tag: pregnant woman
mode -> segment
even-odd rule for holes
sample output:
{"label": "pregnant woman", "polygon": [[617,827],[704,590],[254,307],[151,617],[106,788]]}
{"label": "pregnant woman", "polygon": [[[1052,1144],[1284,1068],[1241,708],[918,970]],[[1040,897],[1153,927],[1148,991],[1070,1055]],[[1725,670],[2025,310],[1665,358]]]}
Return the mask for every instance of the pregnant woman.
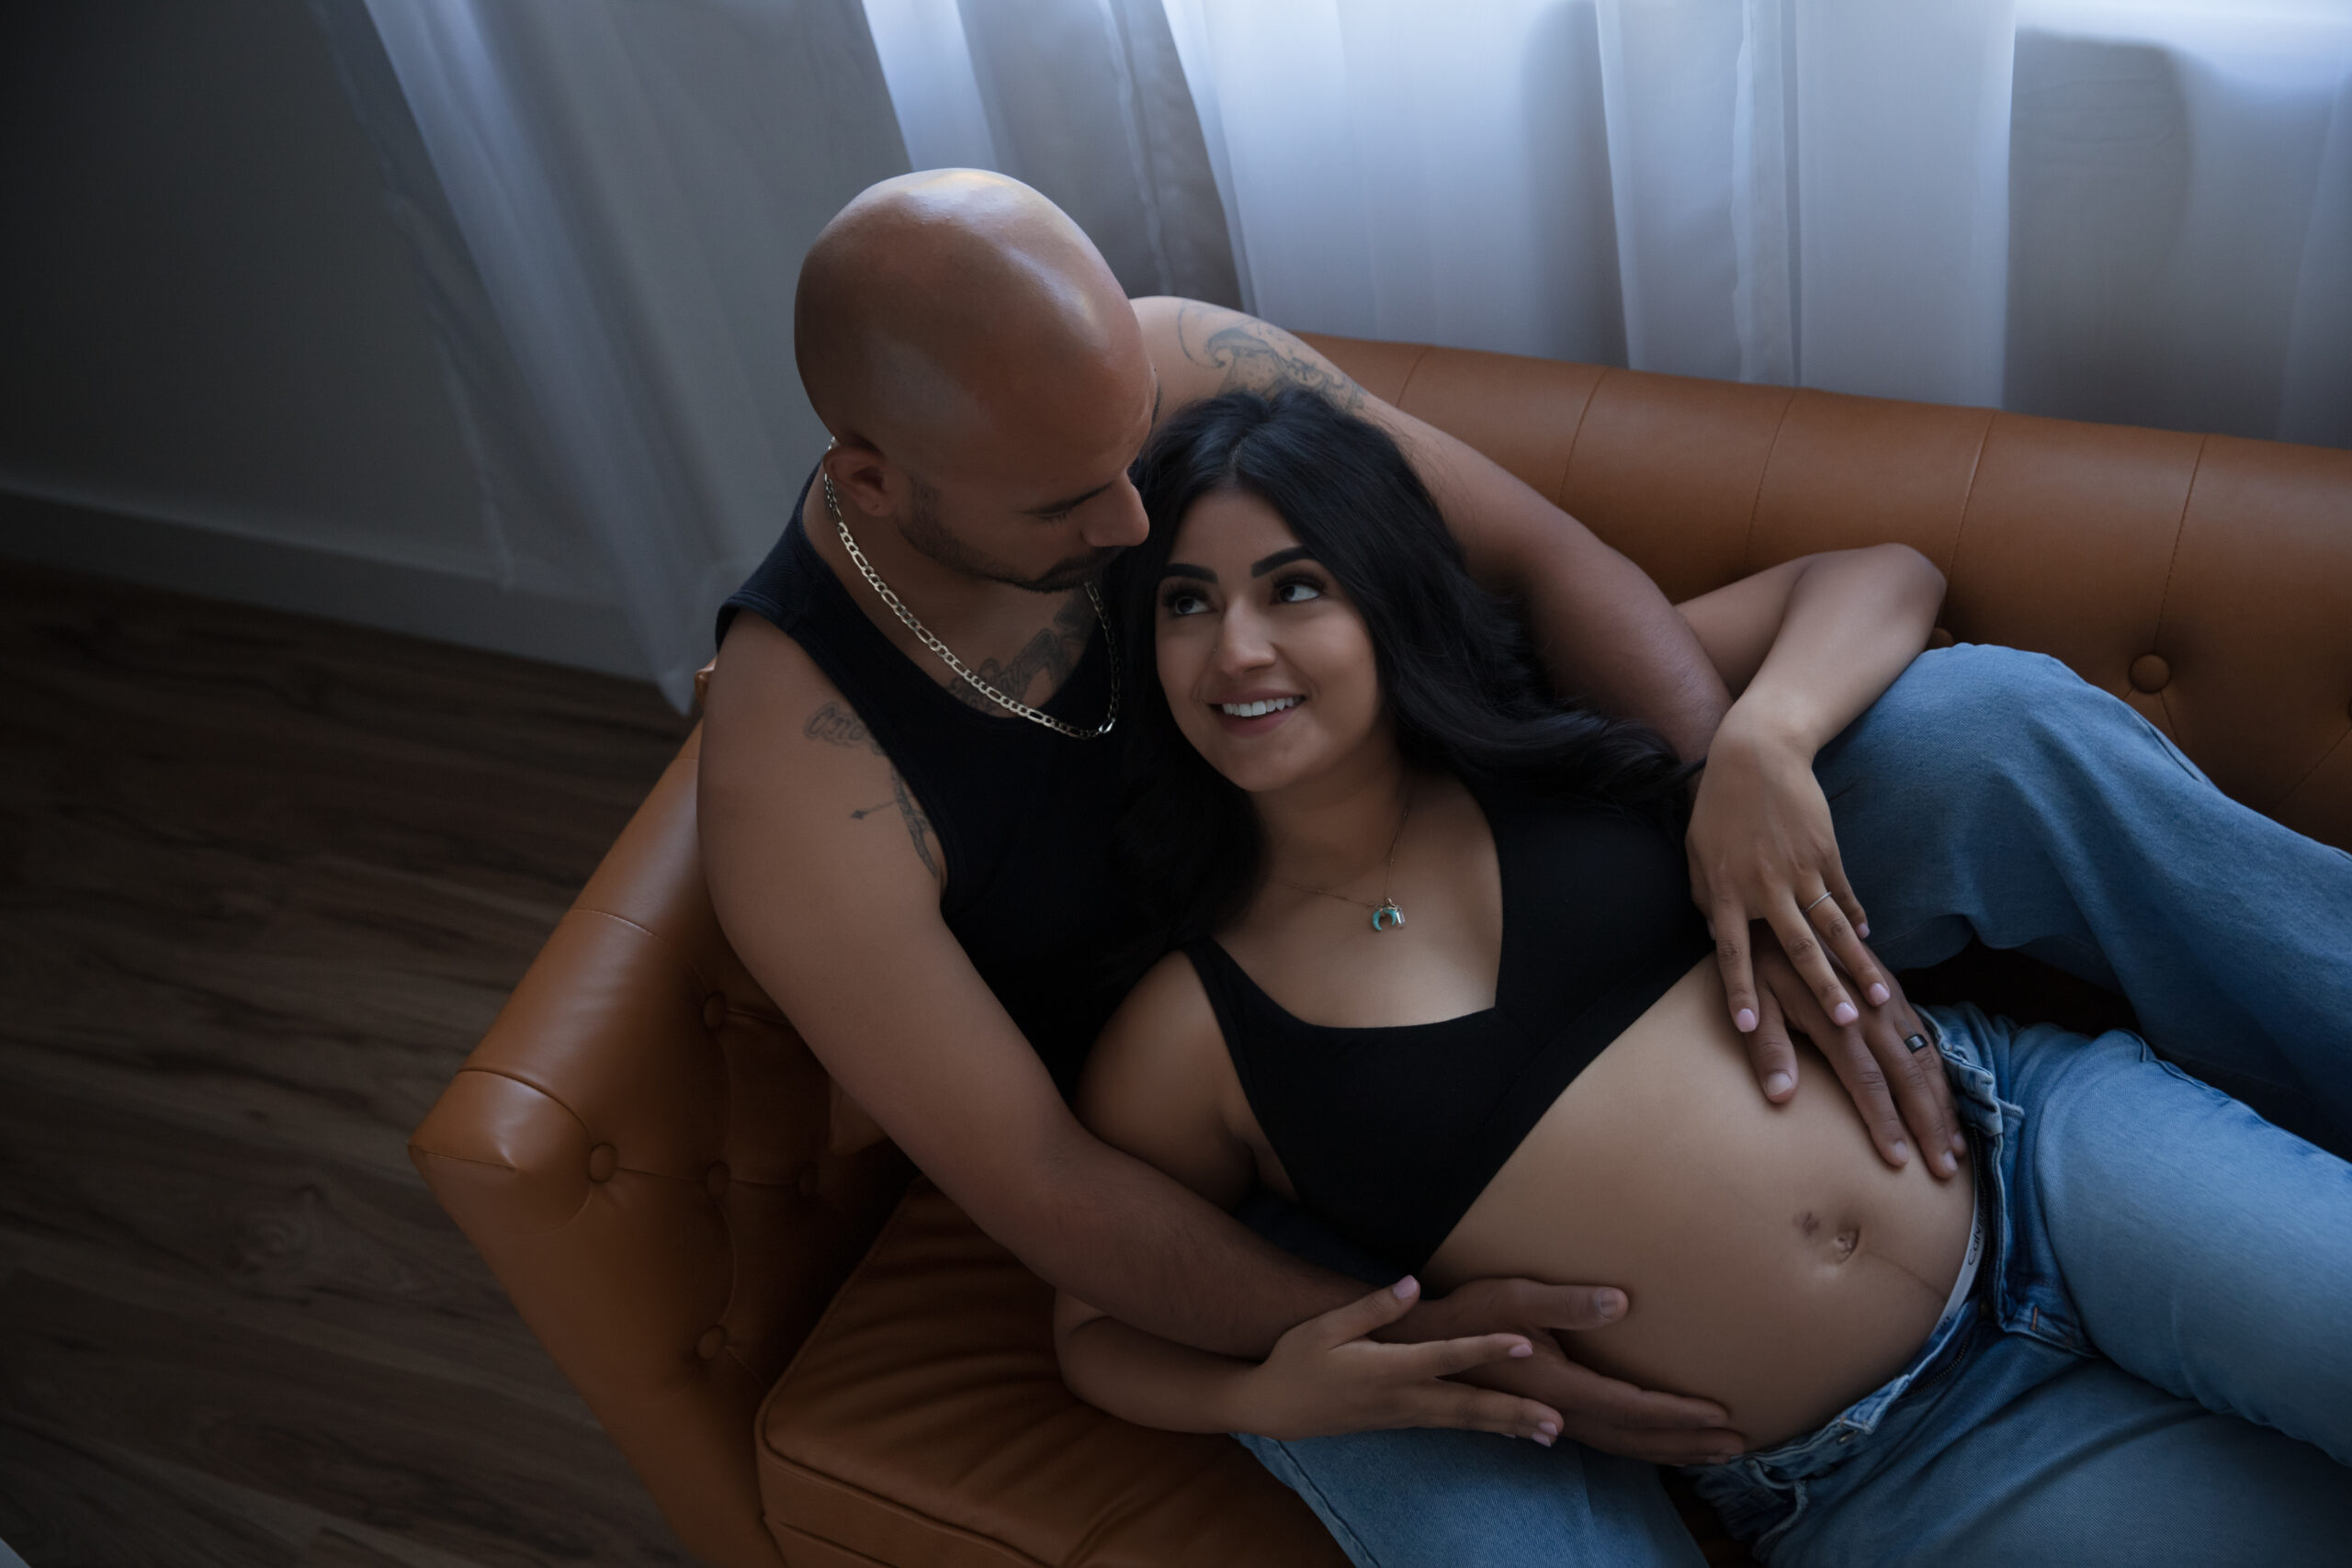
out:
{"label": "pregnant woman", "polygon": [[[1153,531],[1120,565],[1131,668],[1145,689],[1124,850],[1167,950],[1113,1021],[1090,1063],[1080,1110],[1095,1131],[1226,1206],[1270,1188],[1408,1279],[1291,1333],[1261,1366],[1167,1345],[1065,1298],[1057,1326],[1065,1376],[1083,1398],[1140,1423],[1297,1438],[1355,1429],[1337,1369],[1360,1356],[1424,1356],[1434,1375],[1521,1346],[1386,1347],[1365,1338],[1419,1289],[1492,1275],[1623,1282],[1631,1304],[1621,1322],[1577,1338],[1579,1359],[1627,1381],[1720,1401],[1748,1451],[1693,1474],[1731,1528],[1770,1562],[2339,1562],[2352,1537],[2352,1168],[2154,1059],[2136,1038],[2020,1027],[1965,1008],[1910,1012],[1913,1048],[1950,1073],[1966,1138],[1890,1167],[1818,1057],[1802,1058],[1799,1091],[1777,1105],[1758,1097],[1688,892],[1676,824],[1684,776],[1653,737],[1546,701],[1503,614],[1471,583],[1427,493],[1385,434],[1303,392],[1202,403],[1168,425],[1137,473]],[[1791,562],[1690,608],[1718,665],[1748,677],[1731,719],[1826,741],[1871,701],[1925,643],[1941,580],[1911,551],[1892,547]],[[1549,1442],[1548,1411],[1497,1393],[1490,1429]]]}

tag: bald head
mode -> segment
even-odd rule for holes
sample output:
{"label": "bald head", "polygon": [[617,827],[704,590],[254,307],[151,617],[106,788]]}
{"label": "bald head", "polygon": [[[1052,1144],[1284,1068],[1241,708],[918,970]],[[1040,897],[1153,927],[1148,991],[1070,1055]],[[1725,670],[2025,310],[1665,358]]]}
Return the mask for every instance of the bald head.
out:
{"label": "bald head", "polygon": [[1033,188],[982,170],[944,170],[908,175],[874,186],[854,199],[821,232],[803,264],[796,302],[796,355],[805,388],[820,419],[838,437],[876,446],[917,468],[955,465],[970,452],[1024,429],[1068,424],[1077,435],[1112,407],[1129,419],[1135,387],[1150,373],[1132,307],[1094,245],[1066,214]]}

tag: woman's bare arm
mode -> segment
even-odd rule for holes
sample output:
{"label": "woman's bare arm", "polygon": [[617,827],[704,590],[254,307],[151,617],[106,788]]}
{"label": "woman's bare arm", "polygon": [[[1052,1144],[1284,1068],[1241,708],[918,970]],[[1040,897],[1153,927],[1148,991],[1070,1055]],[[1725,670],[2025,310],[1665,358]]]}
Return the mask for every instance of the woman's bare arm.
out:
{"label": "woman's bare arm", "polygon": [[[1867,917],[1842,873],[1826,802],[1811,774],[1814,756],[1883,693],[1926,645],[1943,593],[1941,572],[1908,547],[1891,545],[1799,558],[1680,606],[1736,699],[1713,740],[1689,832],[1693,895],[1711,920],[1732,1007],[1767,1098],[1782,1101],[1794,1092],[1797,1065],[1776,999],[1754,984],[1749,920],[1760,915],[1837,1035],[1815,1041],[1852,1094],[1883,1157],[1895,1166],[1908,1161],[1907,1124],[1939,1177],[1956,1173],[1959,1138],[1943,1075],[1924,1071],[1903,1044],[1891,980],[1863,943]],[[1860,1006],[1832,966],[1833,958],[1853,978]]]}

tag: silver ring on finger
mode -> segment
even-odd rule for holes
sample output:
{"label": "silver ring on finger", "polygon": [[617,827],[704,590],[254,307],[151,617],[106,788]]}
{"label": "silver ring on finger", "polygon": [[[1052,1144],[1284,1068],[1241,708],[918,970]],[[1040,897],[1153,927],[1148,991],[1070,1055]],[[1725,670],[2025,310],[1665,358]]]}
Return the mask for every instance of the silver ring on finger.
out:
{"label": "silver ring on finger", "polygon": [[1831,898],[1835,894],[1831,891],[1826,890],[1802,908],[1801,914],[1809,918],[1811,911],[1823,902]]}
{"label": "silver ring on finger", "polygon": [[1928,1047],[1930,1043],[1924,1033],[1914,1032],[1904,1037],[1904,1043],[1907,1051],[1915,1055]]}

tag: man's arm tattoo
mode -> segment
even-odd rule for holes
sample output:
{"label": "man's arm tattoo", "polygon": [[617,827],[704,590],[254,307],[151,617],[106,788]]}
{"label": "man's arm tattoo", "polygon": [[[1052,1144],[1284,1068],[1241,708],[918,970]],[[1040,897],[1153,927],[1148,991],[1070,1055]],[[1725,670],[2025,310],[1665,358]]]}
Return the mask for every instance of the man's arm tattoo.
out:
{"label": "man's arm tattoo", "polygon": [[[1048,701],[1075,670],[1091,637],[1095,623],[1091,602],[1084,593],[1073,593],[1066,599],[1050,626],[1039,630],[1029,643],[1008,662],[985,658],[975,670],[981,680],[1017,701],[1029,702],[1028,692],[1041,673],[1048,679],[1041,701]],[[970,706],[993,716],[1002,710],[960,679],[945,688]]]}
{"label": "man's arm tattoo", "polygon": [[[933,879],[944,881],[943,872],[931,843],[936,833],[894,763],[888,768],[894,799],[851,812],[852,820],[861,820],[894,807],[899,814],[917,854]],[[888,761],[888,753],[854,712],[829,701],[814,714],[804,728],[805,738],[838,746],[865,749]]]}
{"label": "man's arm tattoo", "polygon": [[1262,321],[1217,308],[1187,303],[1179,312],[1178,339],[1188,360],[1225,372],[1220,392],[1245,390],[1270,396],[1289,386],[1315,390],[1343,410],[1356,412],[1366,398],[1363,389],[1288,333]]}

